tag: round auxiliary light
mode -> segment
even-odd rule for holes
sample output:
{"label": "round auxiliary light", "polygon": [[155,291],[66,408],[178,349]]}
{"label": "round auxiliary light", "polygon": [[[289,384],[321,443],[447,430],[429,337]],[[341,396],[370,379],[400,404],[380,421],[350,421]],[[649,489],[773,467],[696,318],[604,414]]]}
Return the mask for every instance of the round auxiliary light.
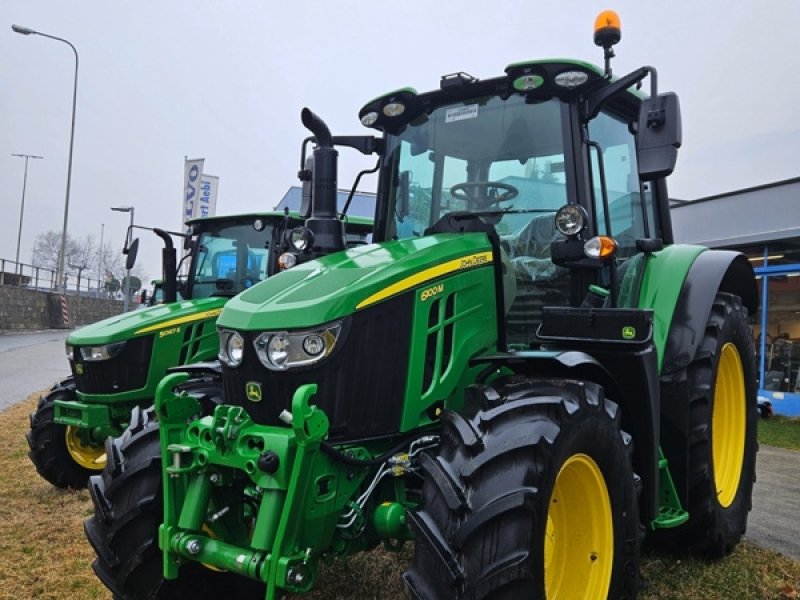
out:
{"label": "round auxiliary light", "polygon": [[390,117],[394,117],[402,115],[405,111],[406,108],[405,105],[399,102],[390,102],[383,107],[382,111],[385,116]]}
{"label": "round auxiliary light", "polygon": [[304,339],[302,343],[304,351],[310,356],[319,356],[325,349],[325,343],[323,338],[318,334],[311,334]]}
{"label": "round auxiliary light", "polygon": [[588,72],[573,70],[571,71],[565,71],[559,74],[555,78],[555,83],[563,88],[572,89],[583,85],[589,78]]}
{"label": "round auxiliary light", "polygon": [[289,252],[285,252],[279,256],[278,261],[278,265],[281,270],[285,270],[294,267],[297,263],[297,256],[293,253]]}
{"label": "round auxiliary light", "polygon": [[529,91],[540,87],[544,82],[543,77],[533,74],[527,74],[516,78],[513,83],[513,87],[518,91]]}
{"label": "round auxiliary light", "polygon": [[229,363],[229,366],[235,367],[241,365],[243,358],[244,344],[244,340],[240,334],[234,331],[228,338],[226,346],[226,352]]}
{"label": "round auxiliary light", "polygon": [[566,236],[574,236],[583,230],[588,220],[588,216],[584,208],[575,204],[569,204],[560,208],[555,216],[555,225],[558,231]]}
{"label": "round auxiliary light", "polygon": [[313,235],[311,231],[303,227],[299,227],[292,230],[290,234],[290,242],[293,248],[294,248],[298,251],[303,251],[310,249],[313,239]]}
{"label": "round auxiliary light", "polygon": [[362,116],[360,120],[361,120],[362,125],[367,126],[365,127],[370,127],[375,124],[377,120],[379,115],[376,111],[371,111]]}
{"label": "round auxiliary light", "polygon": [[253,225],[254,230],[259,231],[259,232],[265,229],[266,224],[264,220],[260,218],[258,218],[254,220]]}
{"label": "round auxiliary light", "polygon": [[268,341],[266,350],[268,359],[275,367],[281,368],[285,368],[290,354],[290,341],[287,335],[281,334],[274,334]]}
{"label": "round auxiliary light", "polygon": [[588,257],[602,259],[609,258],[615,255],[617,248],[617,243],[613,238],[606,236],[595,236],[587,241],[584,245],[584,254]]}

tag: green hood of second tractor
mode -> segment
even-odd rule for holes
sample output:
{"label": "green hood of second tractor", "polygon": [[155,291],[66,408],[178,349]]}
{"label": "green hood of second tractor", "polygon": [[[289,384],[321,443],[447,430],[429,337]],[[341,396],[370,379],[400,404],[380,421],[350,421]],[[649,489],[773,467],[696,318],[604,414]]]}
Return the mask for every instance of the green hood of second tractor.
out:
{"label": "green hood of second tractor", "polygon": [[302,264],[258,284],[229,301],[217,322],[218,327],[250,331],[307,328],[344,317],[370,305],[426,283],[455,270],[491,263],[491,246],[485,233],[471,234],[442,234],[413,239],[385,242],[344,251]]}
{"label": "green hood of second tractor", "polygon": [[102,320],[74,331],[67,339],[67,344],[80,346],[106,344],[130,339],[142,335],[148,335],[158,331],[209,318],[218,315],[228,298],[222,297],[211,297],[159,305],[122,314]]}

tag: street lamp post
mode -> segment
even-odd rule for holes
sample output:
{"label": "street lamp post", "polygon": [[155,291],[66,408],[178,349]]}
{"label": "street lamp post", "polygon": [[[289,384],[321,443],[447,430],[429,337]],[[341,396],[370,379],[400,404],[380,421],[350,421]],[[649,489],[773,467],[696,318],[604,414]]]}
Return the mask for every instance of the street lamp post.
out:
{"label": "street lamp post", "polygon": [[104,281],[105,275],[105,271],[103,267],[103,248],[104,228],[104,224],[101,224],[101,229],[99,249],[98,256],[98,285],[97,296],[98,298],[102,296],[101,287]]}
{"label": "street lamp post", "polygon": [[19,226],[15,260],[17,272],[21,277],[22,271],[19,261],[20,250],[23,221],[26,187],[27,181],[28,165],[29,159],[43,159],[42,156],[23,154],[16,154],[12,153],[12,156],[25,158],[24,174],[19,222]]}
{"label": "street lamp post", "polygon": [[[130,245],[133,232],[134,218],[134,206],[128,206],[126,207],[111,207],[111,211],[124,212],[130,212],[130,226],[126,235],[125,247],[128,248]],[[124,300],[123,311],[127,313],[129,306],[130,283],[131,275],[131,270],[127,268],[124,291]]]}
{"label": "street lamp post", "polygon": [[68,162],[67,178],[62,232],[57,273],[57,285],[63,285],[66,293],[66,286],[63,280],[69,207],[73,154],[76,108],[78,72],[79,61],[77,51],[74,45],[67,40],[28,28],[17,25],[12,25],[12,30],[23,35],[36,35],[65,43],[72,49],[75,57],[75,66],[72,109],[71,128]]}

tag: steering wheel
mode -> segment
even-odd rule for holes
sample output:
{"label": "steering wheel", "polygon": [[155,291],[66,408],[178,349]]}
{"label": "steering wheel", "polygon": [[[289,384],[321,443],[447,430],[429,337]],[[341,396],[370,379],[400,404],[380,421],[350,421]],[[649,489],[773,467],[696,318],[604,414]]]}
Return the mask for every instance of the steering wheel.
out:
{"label": "steering wheel", "polygon": [[[513,185],[501,182],[491,181],[475,181],[459,183],[450,188],[450,193],[453,198],[475,204],[483,208],[487,207],[493,204],[510,200],[518,196],[519,190]],[[499,195],[498,191],[503,191]]]}

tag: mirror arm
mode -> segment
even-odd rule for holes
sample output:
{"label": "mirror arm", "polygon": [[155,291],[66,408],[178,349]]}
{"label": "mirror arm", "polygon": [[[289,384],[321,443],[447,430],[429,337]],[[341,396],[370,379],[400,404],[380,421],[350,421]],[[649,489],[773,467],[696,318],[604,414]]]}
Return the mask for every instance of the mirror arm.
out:
{"label": "mirror arm", "polygon": [[590,94],[584,99],[583,106],[583,116],[584,122],[588,122],[597,116],[602,108],[609,99],[619,93],[639,83],[649,74],[651,75],[651,97],[657,96],[656,77],[656,72],[654,68],[649,66],[644,66],[613,82],[609,85],[595,92]]}

